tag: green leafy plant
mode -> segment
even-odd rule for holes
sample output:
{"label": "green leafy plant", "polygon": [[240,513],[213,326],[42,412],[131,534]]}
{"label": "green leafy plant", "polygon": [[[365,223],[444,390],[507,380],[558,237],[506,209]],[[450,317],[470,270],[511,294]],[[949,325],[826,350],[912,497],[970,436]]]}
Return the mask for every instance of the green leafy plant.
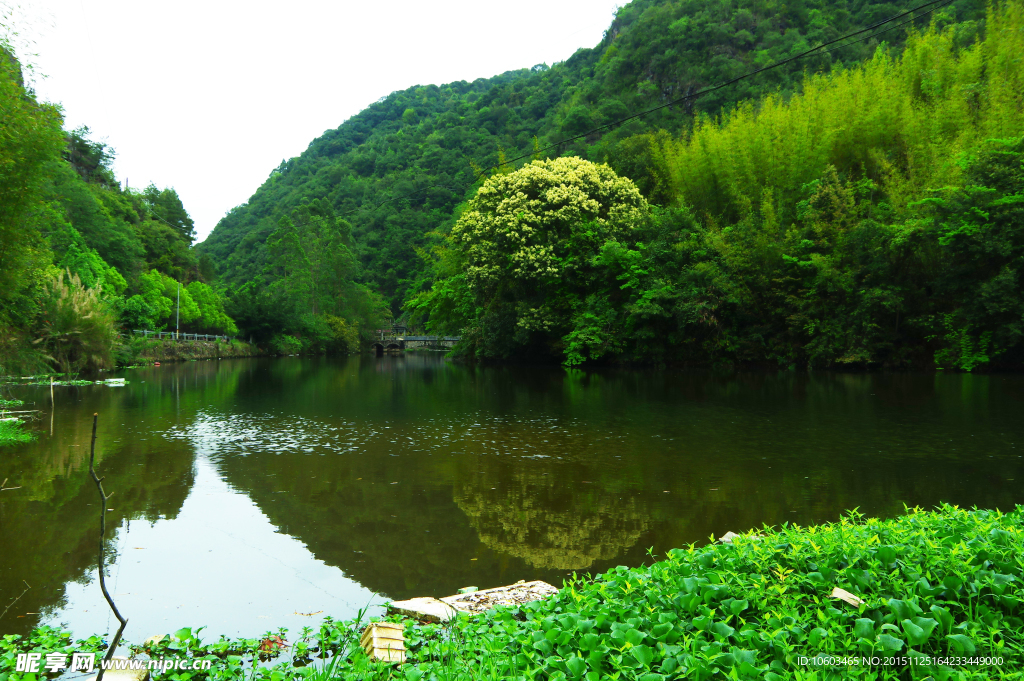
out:
{"label": "green leafy plant", "polygon": [[113,362],[113,352],[117,337],[116,318],[108,301],[103,298],[99,288],[89,289],[83,286],[78,276],[67,272],[53,275],[46,284],[42,301],[40,335],[36,341],[53,360],[58,369],[64,373],[109,368]]}
{"label": "green leafy plant", "polygon": [[[16,421],[0,420],[0,446],[29,442],[33,441],[37,438],[33,433],[29,432],[24,429],[24,424],[20,421]],[[0,419],[4,415],[0,412]]]}
{"label": "green leafy plant", "polygon": [[[269,632],[260,639],[225,639],[202,645],[196,632],[186,628],[136,651],[154,656],[174,655],[215,661],[212,670],[172,674],[171,679],[283,681],[297,679],[329,680],[475,681],[481,679],[533,679],[540,681],[623,679],[646,681],[725,678],[776,681],[793,678],[962,681],[1017,678],[1024,667],[1024,568],[1018,558],[1024,551],[1024,506],[1007,513],[942,506],[932,512],[909,508],[904,516],[886,520],[866,518],[853,510],[835,523],[803,528],[790,525],[751,532],[721,543],[672,550],[661,560],[634,569],[621,566],[593,578],[574,575],[553,598],[516,607],[500,607],[472,618],[459,616],[443,624],[405,623],[406,663],[397,666],[370,660],[357,644],[363,615],[345,623],[326,618],[317,633],[306,629],[290,648],[272,643],[286,639],[287,631]],[[885,666],[835,663],[859,657],[899,657],[901,662]],[[856,597],[856,606],[831,596],[837,587]],[[956,662],[969,656],[986,662]]]}

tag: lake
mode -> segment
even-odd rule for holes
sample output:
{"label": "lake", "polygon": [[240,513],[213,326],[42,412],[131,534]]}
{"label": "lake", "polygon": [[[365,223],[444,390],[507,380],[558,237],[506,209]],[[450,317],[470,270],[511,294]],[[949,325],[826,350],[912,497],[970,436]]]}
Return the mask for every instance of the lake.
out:
{"label": "lake", "polygon": [[548,367],[482,367],[450,362],[436,353],[409,353],[400,356],[231,360],[183,363],[116,372],[128,385],[57,386],[51,411],[49,386],[11,386],[9,392],[42,410],[35,443],[0,449],[0,479],[19,489],[0,491],[0,612],[24,592],[0,621],[0,634],[24,633],[40,623],[69,625],[78,637],[117,630],[96,582],[99,497],[88,475],[91,416],[99,413],[98,469],[108,493],[108,587],[129,623],[125,636],[130,643],[186,626],[207,626],[203,636],[255,636],[279,627],[316,626],[324,615],[346,618],[391,599],[449,595],[466,586],[484,588],[539,578],[560,586],[564,576],[650,561],[670,549],[761,526],[835,521],[847,508],[882,517],[942,502],[1007,510],[1024,501],[1024,375],[744,373],[612,369],[585,371]]}

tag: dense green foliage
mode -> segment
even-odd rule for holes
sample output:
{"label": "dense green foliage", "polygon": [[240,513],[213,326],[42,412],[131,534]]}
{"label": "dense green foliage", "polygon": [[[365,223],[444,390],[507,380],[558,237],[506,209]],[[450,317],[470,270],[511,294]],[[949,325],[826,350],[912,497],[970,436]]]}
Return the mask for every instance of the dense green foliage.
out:
{"label": "dense green foliage", "polygon": [[411,303],[412,310],[436,311],[451,331],[464,333],[463,346],[483,356],[508,356],[519,349],[542,354],[565,337],[570,361],[575,363],[618,350],[602,332],[617,301],[595,299],[591,292],[617,287],[616,271],[608,270],[605,263],[618,257],[622,242],[631,243],[648,216],[648,205],[635,186],[609,169],[577,158],[562,158],[551,161],[537,161],[515,172],[497,175],[486,182],[461,216],[449,237],[455,256],[438,259],[447,276]]}
{"label": "dense green foliage", "polygon": [[110,168],[114,153],[105,144],[90,140],[87,127],[65,133],[59,107],[39,103],[23,83],[20,65],[9,50],[0,49],[0,266],[0,373],[22,370],[35,371],[49,367],[64,371],[110,367],[119,329],[153,329],[173,326],[180,281],[183,331],[237,334],[237,327],[224,310],[222,295],[204,281],[203,261],[193,252],[194,226],[175,191],[151,186],[140,192],[121,187]]}
{"label": "dense green foliage", "polygon": [[[396,314],[424,268],[416,250],[426,244],[428,232],[452,226],[457,207],[472,194],[480,169],[518,155],[696,91],[896,14],[900,8],[888,2],[803,0],[782,3],[771,0],[636,0],[621,8],[601,43],[551,67],[542,65],[471,82],[417,86],[388,95],[314,141],[302,155],[282,162],[247,202],[231,211],[198,249],[210,256],[230,284],[242,286],[270,264],[269,236],[278,228],[278,219],[311,200],[326,199],[352,226],[355,252],[364,267],[365,283],[383,294]],[[690,128],[693,113],[716,114],[740,100],[774,92],[784,99],[800,89],[804,70],[826,70],[870,57],[880,38],[871,38],[824,56],[798,61],[682,106],[669,108],[605,133],[596,133],[559,151],[597,161],[609,160],[616,171],[633,179],[648,199],[659,205],[669,198],[657,191],[661,178],[648,159],[650,148],[637,134],[665,128],[673,136]],[[979,18],[980,2],[960,0],[943,9],[943,21]],[[894,45],[902,45],[902,29],[880,36]],[[962,31],[961,40],[970,41],[972,23]]]}
{"label": "dense green foliage", "polygon": [[[866,519],[853,512],[836,523],[804,528],[789,526],[734,538],[732,543],[672,550],[664,560],[639,568],[619,567],[591,579],[572,578],[556,597],[517,608],[500,607],[475,618],[459,617],[447,626],[406,624],[407,661],[399,666],[373,662],[354,644],[363,623],[325,620],[319,631],[303,630],[286,659],[272,666],[253,666],[259,652],[281,653],[273,637],[203,643],[190,628],[139,650],[156,658],[182,656],[213,661],[212,670],[173,672],[169,679],[337,679],[474,680],[483,678],[557,680],[715,678],[782,680],[788,678],[853,679],[1019,679],[1024,662],[1024,625],[1019,585],[1024,578],[1019,556],[1024,547],[1024,507],[1006,514],[944,506],[931,513],[915,509],[893,520]],[[9,635],[1,644],[0,655],[33,648],[33,644]],[[837,586],[862,600],[855,606],[830,596]],[[889,665],[837,661],[862,656],[892,659]],[[14,672],[1,681],[19,681],[23,676]]]}
{"label": "dense green foliage", "polygon": [[0,638],[0,670],[0,674],[5,680],[25,675],[8,671],[16,668],[17,654],[37,652],[44,656],[51,652],[62,652],[70,655],[75,652],[86,653],[103,651],[105,643],[101,637],[95,636],[74,641],[69,633],[54,627],[44,626],[37,628],[28,638],[14,635],[6,635]]}
{"label": "dense green foliage", "polygon": [[42,289],[40,315],[42,319],[37,342],[60,371],[65,374],[84,369],[100,369],[112,365],[113,353],[117,338],[116,318],[112,308],[103,298],[101,288],[86,288],[77,275],[68,273],[51,278]]}
{"label": "dense green foliage", "polygon": [[[1021,333],[1024,169],[1024,75],[1017,56],[1024,51],[1024,5],[1011,0],[990,9],[983,40],[964,41],[971,26],[957,25],[912,36],[898,58],[881,49],[864,65],[807,78],[798,94],[743,103],[719,119],[704,117],[678,139],[664,133],[634,138],[639,167],[652,169],[647,186],[670,199],[626,239],[612,238],[588,250],[592,278],[562,306],[576,311],[572,324],[553,328],[544,341],[550,355],[571,364],[599,356],[641,361],[678,359],[708,363],[762,362],[785,366],[852,366],[931,364],[968,371],[981,364],[1019,366],[1024,359]],[[430,257],[434,274],[410,300],[410,309],[429,312],[428,327],[450,331],[489,323],[492,307],[458,310],[443,293],[457,289],[459,263],[472,255],[455,230],[446,235]],[[526,311],[517,311],[494,330],[507,338],[505,346],[480,344],[471,334],[461,350],[485,357],[535,356],[538,345],[509,331],[530,322]],[[514,279],[508,267],[498,278]]]}
{"label": "dense green foliage", "polygon": [[[1000,0],[986,11],[976,0],[959,0],[937,10],[925,34],[895,25],[706,95],[545,151],[541,148],[806,50],[899,12],[893,4],[877,2],[636,0],[620,9],[601,43],[551,67],[543,65],[469,83],[419,86],[384,97],[279,166],[246,204],[233,208],[204,243],[192,248],[195,227],[173,189],[122,190],[110,169],[111,151],[82,130],[59,133],[59,111],[36,103],[8,58],[5,97],[20,136],[38,136],[1,199],[10,211],[3,237],[16,284],[5,288],[0,357],[10,366],[46,359],[32,349],[51,264],[98,290],[124,326],[238,333],[281,353],[353,351],[363,335],[405,307],[415,325],[466,336],[461,352],[484,358],[547,358],[566,362],[680,360],[705,364],[758,363],[781,366],[936,366],[960,369],[1021,365],[1022,353],[1019,210],[1022,123],[1019,0]],[[560,249],[549,283],[516,278],[508,258],[493,271],[489,290],[462,269],[487,242],[460,237],[463,216],[482,200],[476,190],[516,173],[506,159],[525,155],[587,159],[632,182],[653,209],[622,234],[575,225],[536,238]],[[491,165],[501,169],[487,185],[480,182]],[[3,157],[22,158],[14,145]]]}
{"label": "dense green foliage", "polygon": [[[35,437],[31,432],[24,430],[23,424],[19,421],[14,421],[0,420],[0,446],[34,441]],[[0,419],[3,418],[2,412],[0,412]]]}
{"label": "dense green foliage", "polygon": [[351,225],[336,215],[328,201],[314,201],[298,208],[280,219],[277,228],[267,238],[268,259],[261,274],[233,291],[229,300],[233,317],[259,342],[268,342],[273,350],[282,354],[305,352],[353,352],[359,348],[359,329],[366,331],[380,324],[388,316],[383,301],[364,285],[354,282],[359,266],[352,253]]}

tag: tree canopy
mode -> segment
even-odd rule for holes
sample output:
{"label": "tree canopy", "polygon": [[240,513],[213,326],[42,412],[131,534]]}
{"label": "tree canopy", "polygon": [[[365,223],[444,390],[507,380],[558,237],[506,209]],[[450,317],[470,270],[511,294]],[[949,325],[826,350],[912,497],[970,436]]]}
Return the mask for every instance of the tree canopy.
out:
{"label": "tree canopy", "polygon": [[[569,249],[588,266],[587,285],[571,290],[572,275],[562,273],[552,287],[518,286],[517,260],[490,257],[505,252],[508,236],[499,229],[475,230],[477,206],[491,200],[493,182],[507,182],[516,172],[486,182],[451,231],[426,259],[430,269],[407,304],[435,329],[467,329],[461,352],[485,357],[504,358],[523,345],[518,318],[538,299],[572,310],[572,324],[552,325],[561,340],[527,350],[571,364],[602,357],[618,361],[687,361],[708,364],[752,363],[788,367],[935,366],[968,371],[983,366],[1020,366],[1024,362],[1021,209],[1024,192],[1024,76],[1013,56],[1024,52],[1024,2],[1008,0],[990,8],[979,40],[964,40],[976,27],[936,21],[929,30],[911,35],[900,55],[883,48],[861,65],[806,76],[799,92],[788,98],[774,95],[741,104],[718,118],[699,116],[684,134],[652,133],[635,137],[626,154],[645,186],[665,199],[628,238],[607,239],[597,251],[589,243]],[[485,282],[506,295],[479,295]]]}
{"label": "tree canopy", "polygon": [[[896,14],[900,10],[890,2],[803,0],[788,3],[758,0],[634,0],[620,8],[598,46],[581,49],[564,62],[512,71],[487,79],[438,85],[419,85],[391,93],[313,141],[300,156],[282,161],[246,203],[228,212],[198,250],[209,254],[227,283],[242,285],[267,263],[267,239],[282,217],[311,200],[326,200],[353,225],[354,253],[361,263],[363,281],[386,297],[395,315],[425,268],[416,251],[429,245],[430,233],[452,227],[459,206],[475,193],[482,169],[546,145],[710,86]],[[670,107],[548,152],[611,164],[615,171],[636,181],[649,200],[661,206],[671,197],[657,184],[665,179],[645,162],[650,149],[630,137],[664,130],[673,137],[690,130],[696,113],[712,116],[729,110],[738,102],[774,93],[783,102],[801,90],[804,73],[828,72],[869,59],[882,39],[899,48],[906,34],[902,29],[846,45],[827,55],[799,60],[683,105]],[[941,22],[982,19],[984,4],[981,0],[958,0],[942,10]],[[977,31],[962,23],[956,40],[967,45]]]}

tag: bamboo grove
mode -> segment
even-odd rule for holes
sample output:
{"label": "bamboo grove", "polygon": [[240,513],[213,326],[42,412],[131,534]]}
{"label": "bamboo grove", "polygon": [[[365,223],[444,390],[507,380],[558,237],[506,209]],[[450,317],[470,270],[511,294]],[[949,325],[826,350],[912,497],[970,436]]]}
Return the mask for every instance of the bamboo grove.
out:
{"label": "bamboo grove", "polygon": [[[899,54],[881,45],[868,62],[806,78],[797,94],[744,101],[718,117],[702,116],[681,136],[658,131],[638,135],[620,144],[619,164],[654,203],[647,218],[573,256],[587,261],[570,276],[522,282],[509,275],[504,291],[484,290],[465,278],[477,255],[454,231],[440,236],[428,256],[432,268],[407,306],[432,329],[467,332],[462,351],[481,357],[552,356],[570,364],[596,360],[825,367],[932,366],[969,371],[979,367],[1019,366],[1024,358],[1024,259],[1024,3],[1012,0],[991,5],[984,20],[933,25],[910,36]],[[523,320],[537,308],[529,301],[542,301],[547,322],[542,329]],[[573,249],[554,231],[547,245],[568,255]]]}

